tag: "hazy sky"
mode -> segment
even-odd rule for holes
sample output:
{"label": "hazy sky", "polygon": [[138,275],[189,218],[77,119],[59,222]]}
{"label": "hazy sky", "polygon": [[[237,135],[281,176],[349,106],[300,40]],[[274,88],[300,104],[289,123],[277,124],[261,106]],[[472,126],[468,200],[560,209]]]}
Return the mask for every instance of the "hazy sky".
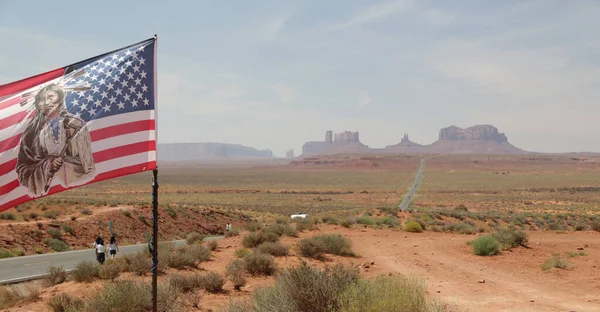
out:
{"label": "hazy sky", "polygon": [[63,66],[149,38],[156,33],[159,37],[158,75],[159,85],[159,142],[216,142],[237,143],[262,149],[270,148],[279,157],[292,147],[298,155],[304,142],[324,139],[325,131],[360,131],[361,141],[372,148],[398,143],[405,132],[417,143],[428,144],[436,140],[440,128],[452,125],[466,127],[477,124],[493,124],[507,135],[511,143],[526,150],[546,152],[600,151],[600,1],[356,1],[352,0],[278,1],[0,1],[0,85]]}

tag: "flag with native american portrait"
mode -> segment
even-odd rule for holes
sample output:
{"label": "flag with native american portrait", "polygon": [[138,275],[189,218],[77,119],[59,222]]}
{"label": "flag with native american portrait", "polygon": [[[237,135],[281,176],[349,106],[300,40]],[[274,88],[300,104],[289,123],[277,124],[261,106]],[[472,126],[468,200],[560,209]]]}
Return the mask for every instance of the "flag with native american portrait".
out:
{"label": "flag with native american portrait", "polygon": [[99,181],[154,169],[156,165],[156,37],[58,69],[0,86],[0,212],[30,200]]}

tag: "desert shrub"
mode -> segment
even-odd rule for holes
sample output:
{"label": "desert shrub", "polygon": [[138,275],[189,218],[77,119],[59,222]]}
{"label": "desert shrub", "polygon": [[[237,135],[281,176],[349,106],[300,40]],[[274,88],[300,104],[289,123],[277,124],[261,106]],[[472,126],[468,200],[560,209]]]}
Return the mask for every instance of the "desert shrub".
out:
{"label": "desert shrub", "polygon": [[210,251],[214,251],[218,248],[218,244],[217,240],[211,240],[207,242],[207,247]]}
{"label": "desert shrub", "polygon": [[522,231],[513,229],[508,229],[500,228],[495,231],[492,235],[501,245],[503,249],[508,249],[515,248],[519,246],[526,247],[528,242],[528,237],[526,233]]}
{"label": "desert shrub", "polygon": [[372,218],[369,216],[362,216],[356,220],[356,223],[365,225],[372,226],[376,225],[376,221]]}
{"label": "desert shrub", "polygon": [[200,284],[205,290],[211,293],[218,293],[223,291],[223,287],[225,283],[225,280],[221,274],[214,272],[209,272],[199,276]]}
{"label": "desert shrub", "polygon": [[237,228],[231,228],[230,230],[226,232],[224,236],[227,237],[239,236],[240,234],[240,230]]}
{"label": "desert shrub", "polygon": [[69,234],[72,235],[73,235],[73,230],[72,226],[71,226],[67,224],[63,224],[61,227],[64,232]]}
{"label": "desert shrub", "polygon": [[593,230],[599,232],[600,232],[600,222],[596,221],[594,223],[593,221],[590,225],[592,229]]}
{"label": "desert shrub", "polygon": [[71,296],[65,293],[60,293],[52,298],[48,303],[54,312],[76,312],[84,310],[85,304],[83,300],[79,298]]}
{"label": "desert shrub", "polygon": [[459,211],[468,212],[468,208],[463,204],[460,204],[454,208],[455,211]]}
{"label": "desert shrub", "polygon": [[356,224],[356,219],[351,217],[350,217],[341,221],[341,225],[346,228],[350,228],[352,225]]}
{"label": "desert shrub", "polygon": [[541,266],[542,270],[546,271],[552,269],[552,268],[567,269],[569,268],[569,265],[567,261],[561,257],[559,253],[554,253],[551,258],[547,259]]}
{"label": "desert shrub", "polygon": [[194,244],[198,244],[202,242],[205,239],[206,235],[195,232],[191,232],[193,233],[189,233],[186,238],[186,243],[189,245]]}
{"label": "desert shrub", "polygon": [[[99,292],[89,300],[86,311],[91,312],[118,312],[141,311],[152,311],[152,295],[150,283],[121,280],[117,280],[108,284]],[[176,288],[172,287],[168,284],[159,284],[157,300],[158,302],[158,311],[165,312],[176,311],[180,311],[181,308],[177,299],[180,293]]]}
{"label": "desert shrub", "polygon": [[298,235],[297,230],[289,224],[274,224],[265,228],[260,232],[262,232],[268,236],[270,232],[278,236],[287,235],[285,236],[293,237],[297,237]]}
{"label": "desert shrub", "polygon": [[44,213],[44,217],[47,218],[52,219],[56,219],[58,215],[58,212],[57,211],[49,210],[51,211],[47,211]]}
{"label": "desert shrub", "polygon": [[45,279],[46,285],[48,286],[52,286],[63,283],[67,278],[68,274],[67,273],[63,268],[64,267],[58,267],[52,266],[48,268],[48,274]]}
{"label": "desert shrub", "polygon": [[25,255],[25,250],[21,248],[16,248],[12,250],[12,252],[15,256],[20,257]]}
{"label": "desert shrub", "polygon": [[243,258],[249,254],[250,254],[250,251],[246,249],[240,248],[238,249],[236,249],[235,253],[236,257],[241,258]]}
{"label": "desert shrub", "polygon": [[0,216],[0,220],[16,220],[17,218],[15,214],[13,213],[1,213]]}
{"label": "desert shrub", "polygon": [[357,268],[347,268],[340,264],[331,267],[327,267],[323,270],[310,266],[303,262],[297,267],[283,271],[276,279],[275,287],[281,288],[280,293],[287,297],[299,311],[312,311],[316,312],[335,311],[339,311],[339,295],[346,290],[346,288],[356,283],[359,278],[359,272]]}
{"label": "desert shrub", "polygon": [[83,261],[78,264],[75,269],[71,273],[71,275],[76,282],[83,282],[88,283],[93,281],[94,279],[99,277],[100,270],[99,265],[91,261],[87,260],[88,261]]}
{"label": "desert shrub", "polygon": [[34,250],[35,253],[38,254],[43,254],[45,250],[44,249],[43,247],[35,247]]}
{"label": "desert shrub", "polygon": [[274,274],[276,271],[276,265],[273,256],[267,254],[259,253],[252,253],[243,258],[246,271],[252,275],[265,275],[269,276]]}
{"label": "desert shrub", "polygon": [[173,208],[169,206],[167,209],[167,212],[174,220],[177,216],[177,214]]}
{"label": "desert shrub", "polygon": [[469,242],[472,248],[475,255],[484,256],[490,256],[497,255],[500,251],[501,245],[495,237],[491,235],[483,235],[474,240]]}
{"label": "desert shrub", "polygon": [[390,227],[396,227],[400,226],[400,221],[395,217],[391,217],[387,216],[381,219],[381,223]]}
{"label": "desert shrub", "polygon": [[264,227],[259,222],[253,221],[254,222],[249,222],[246,227],[248,231],[253,232],[261,230]]}
{"label": "desert shrub", "polygon": [[186,275],[174,274],[169,277],[169,284],[173,287],[177,289],[181,292],[186,293],[194,291],[194,290],[202,287],[202,281],[200,275],[196,274],[192,275]]}
{"label": "desert shrub", "polygon": [[287,217],[281,216],[276,218],[276,224],[280,224],[282,225],[289,224],[290,222],[289,218]]}
{"label": "desert shrub", "polygon": [[46,231],[51,237],[55,239],[60,240],[62,239],[62,232],[60,229],[56,228],[49,227]]}
{"label": "desert shrub", "polygon": [[275,242],[279,240],[279,236],[273,232],[268,232],[260,231],[258,232],[251,232],[245,235],[242,242],[244,247],[249,248],[253,248],[265,242]]}
{"label": "desert shrub", "polygon": [[142,215],[139,215],[138,218],[141,222],[147,226],[149,226],[150,225],[147,220],[146,216]]}
{"label": "desert shrub", "polygon": [[168,247],[164,246],[162,252],[159,248],[159,267],[165,268],[167,267],[177,269],[182,269],[186,267],[191,267],[195,266],[196,260],[193,253],[186,247]]}
{"label": "desert shrub", "polygon": [[304,218],[296,218],[292,221],[294,222],[296,226],[296,230],[300,232],[313,230],[314,221],[313,223],[312,220]]}
{"label": "desert shrub", "polygon": [[444,232],[450,231],[451,232],[462,234],[473,234],[477,232],[477,229],[473,226],[469,224],[461,222],[457,223],[455,223],[444,225],[443,228]]}
{"label": "desert shrub", "polygon": [[38,214],[34,212],[30,212],[29,215],[30,218],[32,219],[36,219],[38,216]]}
{"label": "desert shrub", "polygon": [[413,221],[410,221],[405,224],[404,229],[405,231],[410,232],[419,233],[423,231],[423,229],[421,225],[417,222]]}
{"label": "desert shrub", "polygon": [[226,268],[226,276],[233,284],[235,290],[239,290],[247,283],[247,279],[245,269],[245,265],[244,261],[240,259],[236,259],[229,264]]}
{"label": "desert shrub", "polygon": [[0,259],[15,257],[15,254],[11,251],[9,249],[3,248],[0,247]]}
{"label": "desert shrub", "polygon": [[325,253],[343,256],[355,256],[351,249],[351,241],[343,237],[339,234],[321,234],[308,238],[303,238],[298,244],[298,251],[303,256],[318,259],[323,259],[323,254]]}
{"label": "desert shrub", "polygon": [[108,259],[104,264],[100,266],[99,275],[100,278],[106,280],[113,280],[117,278],[120,274],[120,273],[125,271],[127,264],[124,260],[119,260],[124,258],[120,258],[116,259]]}
{"label": "desert shrub", "polygon": [[51,249],[58,252],[66,251],[70,249],[70,247],[63,241],[58,239],[52,238],[48,238],[44,240],[44,243]]}
{"label": "desert shrub", "polygon": [[272,243],[274,242],[266,242],[256,247],[256,250],[259,252],[272,255],[272,256],[279,257],[288,256],[289,252],[289,247],[278,242]]}
{"label": "desert shrub", "polygon": [[90,209],[86,208],[85,208],[81,210],[81,213],[85,215],[92,215],[92,211]]}
{"label": "desert shrub", "polygon": [[323,223],[328,224],[336,225],[339,224],[339,220],[335,217],[331,216],[323,216],[322,219]]}
{"label": "desert shrub", "polygon": [[140,252],[133,254],[126,254],[124,257],[127,264],[127,268],[126,271],[132,272],[140,276],[145,274],[149,272],[152,267],[152,264],[150,259],[145,252]]}
{"label": "desert shrub", "polygon": [[362,280],[349,286],[339,297],[339,312],[375,311],[398,312],[433,312],[436,304],[427,299],[425,284],[419,280],[402,276],[388,276],[382,275],[370,280]]}
{"label": "desert shrub", "polygon": [[585,224],[579,223],[580,224],[576,224],[574,228],[576,232],[577,231],[585,231],[587,227],[586,226]]}
{"label": "desert shrub", "polygon": [[40,294],[41,285],[36,282],[27,283],[2,286],[0,288],[0,309],[5,309],[18,304],[33,301],[39,300]]}
{"label": "desert shrub", "polygon": [[121,210],[121,211],[125,217],[132,218],[132,215],[130,211],[125,209]]}
{"label": "desert shrub", "polygon": [[71,216],[70,220],[71,218],[71,221],[74,221],[78,218],[75,216]]}

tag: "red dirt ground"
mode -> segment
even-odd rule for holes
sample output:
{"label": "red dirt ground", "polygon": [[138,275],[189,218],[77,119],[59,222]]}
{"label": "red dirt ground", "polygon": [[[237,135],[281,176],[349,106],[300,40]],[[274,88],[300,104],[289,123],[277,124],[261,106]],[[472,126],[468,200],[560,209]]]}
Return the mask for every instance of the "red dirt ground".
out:
{"label": "red dirt ground", "polygon": [[[306,261],[319,266],[340,262],[349,265],[368,264],[368,268],[362,265],[361,272],[368,278],[381,274],[398,273],[420,277],[426,281],[429,295],[433,298],[457,307],[456,311],[600,311],[600,233],[588,231],[563,234],[539,231],[529,232],[530,249],[520,247],[493,257],[474,256],[466,242],[476,237],[475,235],[459,235],[432,232],[412,233],[387,229],[347,229],[337,226],[321,226],[320,232],[340,233],[353,241],[353,249],[361,256],[357,258],[331,257],[328,263],[311,260]],[[225,293],[216,295],[203,293],[200,311],[219,311],[232,298],[249,295],[253,290],[273,282],[270,277],[251,278],[241,292],[234,291],[230,281],[225,284]],[[85,287],[73,282],[67,283],[44,289],[41,296],[42,302],[26,304],[8,311],[51,311],[45,302],[62,291],[88,299],[103,283],[95,282]],[[234,237],[219,241],[219,248],[211,261],[201,264],[201,270],[224,272],[225,266],[235,258],[235,249],[241,248],[241,237]],[[560,252],[571,265],[571,269],[554,269],[544,272],[539,266],[555,252]],[[277,259],[279,267],[288,267],[298,264],[300,260],[291,249],[292,256]],[[565,252],[576,252],[582,247],[587,255],[570,258]],[[299,239],[284,238],[282,242],[293,245]],[[301,237],[311,236],[317,232],[302,233]],[[125,274],[120,278],[132,278]]]}

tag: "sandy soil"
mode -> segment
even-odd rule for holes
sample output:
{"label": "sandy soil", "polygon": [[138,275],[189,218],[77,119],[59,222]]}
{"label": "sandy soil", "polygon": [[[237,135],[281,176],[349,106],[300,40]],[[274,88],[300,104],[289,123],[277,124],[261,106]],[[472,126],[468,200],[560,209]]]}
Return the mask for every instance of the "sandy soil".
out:
{"label": "sandy soil", "polygon": [[[600,232],[578,232],[566,234],[557,234],[553,232],[530,232],[530,248],[518,248],[494,257],[481,257],[473,255],[466,242],[476,237],[475,235],[456,235],[445,233],[410,233],[386,229],[347,229],[336,226],[321,226],[321,232],[337,232],[351,239],[360,258],[331,257],[327,263],[311,260],[306,261],[320,267],[338,262],[348,265],[361,265],[361,272],[368,278],[381,274],[398,273],[417,276],[426,280],[430,297],[458,307],[460,311],[600,311]],[[270,277],[251,278],[241,292],[235,291],[228,281],[223,294],[208,294],[202,291],[201,309],[195,311],[219,311],[232,298],[248,296],[253,290],[271,283]],[[67,292],[88,299],[103,282],[95,282],[84,287],[73,281],[42,290],[42,302],[26,304],[8,311],[51,311],[44,301],[61,292]],[[241,247],[241,237],[222,239],[213,260],[201,264],[200,271],[215,271],[223,273],[226,265],[235,258],[234,250]],[[539,266],[555,252],[561,252],[571,265],[571,270],[554,269],[544,272]],[[301,261],[291,249],[292,256],[277,259],[279,267],[288,267],[296,265]],[[577,252],[582,247],[586,256],[568,257],[565,252]],[[298,239],[284,238],[283,243],[294,245]],[[314,233],[303,233],[301,237],[310,236]],[[134,278],[123,274],[121,278]]]}

